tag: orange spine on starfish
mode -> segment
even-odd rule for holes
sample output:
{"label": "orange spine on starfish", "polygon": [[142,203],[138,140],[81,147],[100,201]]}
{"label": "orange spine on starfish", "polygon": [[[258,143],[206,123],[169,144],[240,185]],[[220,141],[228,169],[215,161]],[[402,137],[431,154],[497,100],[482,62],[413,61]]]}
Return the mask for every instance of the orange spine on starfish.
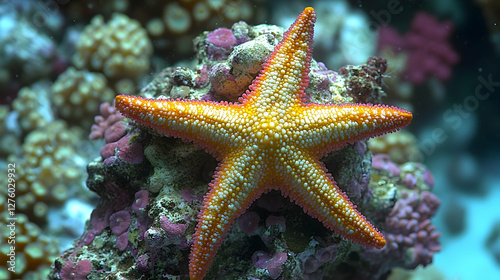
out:
{"label": "orange spine on starfish", "polygon": [[[315,140],[305,143],[304,147],[313,152],[320,157],[334,150],[340,149],[348,144],[352,144],[357,141],[379,136],[388,133],[393,132],[409,124],[412,119],[412,114],[406,110],[386,105],[354,104],[308,104],[299,109],[301,117],[296,125],[299,126],[312,125],[307,129],[311,132],[310,137]],[[331,131],[331,135],[325,135],[325,130]],[[341,127],[347,127],[350,129],[341,129]]]}
{"label": "orange spine on starfish", "polygon": [[134,96],[120,95],[115,98],[115,106],[121,113],[128,117],[137,121],[142,124],[159,131],[166,135],[177,137],[187,141],[191,141],[198,146],[205,149],[219,159],[223,156],[223,152],[236,147],[241,141],[241,139],[234,139],[234,135],[228,133],[231,129],[228,124],[236,121],[241,118],[240,112],[236,110],[240,105],[236,104],[207,102],[206,101],[174,100],[159,100],[147,99]]}
{"label": "orange spine on starfish", "polygon": [[[312,50],[314,27],[316,16],[313,8],[308,7],[300,14],[288,30],[283,36],[283,40],[276,46],[273,52],[268,58],[264,65],[260,75],[255,79],[247,92],[240,100],[245,106],[249,101],[253,103],[251,106],[257,107],[260,111],[264,111],[270,106],[277,102],[290,106],[295,105],[305,96],[304,91],[309,82],[309,72]],[[285,94],[276,97],[282,100],[268,99],[266,95],[260,93],[270,91],[278,92],[283,91],[288,92],[292,91],[296,94]],[[284,80],[287,83],[279,83]],[[297,88],[288,88],[292,86]]]}

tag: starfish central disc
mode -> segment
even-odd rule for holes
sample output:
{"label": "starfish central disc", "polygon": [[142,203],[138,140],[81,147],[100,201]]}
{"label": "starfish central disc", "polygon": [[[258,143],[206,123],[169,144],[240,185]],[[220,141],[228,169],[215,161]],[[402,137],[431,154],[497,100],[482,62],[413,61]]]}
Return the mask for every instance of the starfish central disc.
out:
{"label": "starfish central disc", "polygon": [[311,58],[313,30],[316,16],[313,8],[306,8],[288,30],[264,65],[263,70],[237,104],[199,101],[154,100],[122,95],[116,97],[116,108],[126,116],[140,123],[151,127],[167,135],[181,138],[204,147],[221,161],[199,214],[190,257],[189,271],[191,279],[203,279],[231,224],[264,192],[277,189],[303,208],[305,212],[321,221],[325,226],[346,238],[367,247],[383,248],[386,242],[383,236],[355,207],[338,187],[319,159],[326,153],[339,149],[349,143],[392,132],[409,124],[413,118],[411,113],[401,109],[380,105],[347,104],[341,105],[303,104],[304,91],[310,81],[308,75]]}

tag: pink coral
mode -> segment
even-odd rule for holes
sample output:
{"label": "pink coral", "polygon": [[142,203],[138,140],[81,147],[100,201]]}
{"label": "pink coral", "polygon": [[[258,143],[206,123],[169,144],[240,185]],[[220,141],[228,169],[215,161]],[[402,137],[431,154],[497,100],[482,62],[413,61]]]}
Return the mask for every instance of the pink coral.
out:
{"label": "pink coral", "polygon": [[144,159],[143,149],[142,144],[135,142],[130,143],[130,139],[134,135],[130,134],[126,134],[126,125],[120,120],[124,117],[115,108],[108,103],[103,103],[100,107],[100,111],[101,115],[95,117],[96,124],[92,125],[89,139],[93,140],[105,138],[105,145],[101,148],[100,153],[106,164],[116,163],[115,155],[127,163],[136,164],[141,163]]}
{"label": "pink coral", "polygon": [[232,48],[236,45],[237,41],[235,37],[232,33],[230,29],[226,28],[218,28],[212,32],[208,33],[206,41],[209,43],[207,47],[207,55],[208,59],[212,60],[219,61],[226,59],[229,55],[232,50]]}
{"label": "pink coral", "polygon": [[[95,124],[92,125],[90,134],[89,135],[89,139],[92,140],[102,139],[106,137],[106,143],[114,142],[123,136],[125,134],[124,125],[117,125],[113,127],[113,125],[117,124],[123,118],[121,114],[112,106],[108,102],[100,104],[100,114],[94,118]],[[112,129],[106,133],[106,131],[111,128]],[[115,141],[109,141],[113,139],[117,139]],[[120,137],[119,134],[123,134]]]}
{"label": "pink coral", "polygon": [[60,277],[63,280],[82,280],[87,279],[87,277],[90,273],[92,270],[92,265],[90,261],[85,259],[86,260],[80,260],[76,265],[71,261],[70,260],[65,263],[61,270]]}
{"label": "pink coral", "polygon": [[138,164],[143,162],[144,158],[144,153],[142,144],[137,142],[130,141],[133,135],[131,134],[127,134],[116,142],[108,143],[103,146],[100,151],[101,156],[104,160],[105,165],[111,164],[115,164],[118,162],[118,158],[126,163],[133,164]]}
{"label": "pink coral", "polygon": [[126,162],[132,164],[136,164],[141,163],[144,159],[144,155],[142,143],[134,142],[131,143],[130,138],[131,140],[132,135],[127,135],[116,142],[118,151],[117,151],[116,155]]}
{"label": "pink coral", "polygon": [[106,159],[111,157],[114,156],[116,151],[115,150],[117,146],[117,143],[115,142],[111,143],[110,143],[103,145],[100,150],[100,154],[103,159]]}
{"label": "pink coral", "polygon": [[448,79],[451,75],[451,67],[457,63],[459,58],[457,53],[451,47],[448,42],[450,36],[453,30],[453,24],[448,21],[441,23],[433,16],[423,12],[419,12],[414,18],[408,33],[401,37],[392,27],[382,27],[379,31],[379,51],[385,47],[391,47],[395,52],[403,51],[408,53],[408,59],[405,70],[403,74],[403,78],[415,84],[421,84],[430,76],[434,76],[443,81]]}
{"label": "pink coral", "polygon": [[126,131],[126,127],[124,123],[120,122],[116,122],[107,128],[104,133],[104,138],[106,142],[106,143],[110,143],[118,141],[121,138],[125,135]]}
{"label": "pink coral", "polygon": [[387,170],[391,175],[392,176],[399,176],[400,172],[401,172],[398,166],[398,165],[391,161],[390,156],[386,154],[377,154],[372,157],[372,167],[379,170]]}
{"label": "pink coral", "polygon": [[216,46],[226,48],[232,48],[236,43],[236,39],[234,35],[232,33],[230,29],[226,28],[219,28],[207,34],[207,42],[214,44]]}

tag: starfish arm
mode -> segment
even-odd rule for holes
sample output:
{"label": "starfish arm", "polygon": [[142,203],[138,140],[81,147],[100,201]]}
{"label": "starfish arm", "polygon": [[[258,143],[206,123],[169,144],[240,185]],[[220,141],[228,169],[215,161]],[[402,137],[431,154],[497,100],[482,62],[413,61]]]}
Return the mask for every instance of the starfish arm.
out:
{"label": "starfish arm", "polygon": [[384,236],[360,213],[356,210],[354,206],[343,192],[338,187],[330,174],[327,174],[324,165],[318,160],[312,158],[299,149],[292,147],[288,147],[288,159],[284,161],[280,164],[283,183],[281,188],[284,195],[290,196],[291,200],[301,206],[305,212],[321,221],[325,226],[347,239],[358,243],[369,248],[373,247],[380,249],[384,247],[386,243]]}
{"label": "starfish arm", "polygon": [[156,100],[147,99],[139,97],[123,95],[116,96],[115,104],[116,108],[125,116],[161,132],[166,135],[182,138],[187,141],[191,141],[200,146],[205,148],[213,154],[221,155],[224,150],[236,147],[238,143],[244,141],[238,128],[241,127],[233,124],[241,122],[242,118],[239,113],[238,106],[225,103],[214,103],[202,101]]}
{"label": "starfish arm", "polygon": [[250,206],[252,202],[264,192],[263,183],[265,180],[265,175],[259,170],[265,170],[270,167],[261,160],[258,160],[263,158],[255,155],[258,151],[258,146],[251,146],[246,148],[244,152],[241,152],[234,155],[228,155],[225,159],[219,166],[218,170],[211,184],[210,192],[205,196],[202,208],[199,215],[190,258],[189,268],[191,280],[198,279],[203,279],[209,268],[215,255],[234,220],[238,217]]}
{"label": "starfish arm", "polygon": [[301,118],[297,118],[293,126],[302,128],[301,134],[296,136],[307,140],[304,141],[304,148],[314,152],[319,156],[321,156],[331,151],[339,149],[349,143],[351,144],[355,142],[395,131],[404,127],[410,123],[412,119],[412,114],[408,111],[391,106],[383,105],[354,104],[332,105],[326,105],[313,104],[302,107]]}
{"label": "starfish arm", "polygon": [[[281,113],[294,105],[298,104],[304,96],[304,91],[310,81],[308,75],[311,58],[314,27],[316,16],[313,8],[306,8],[300,15],[284,35],[283,39],[275,48],[273,52],[268,58],[259,76],[255,79],[247,92],[240,101],[244,104],[247,104],[259,113],[272,111],[276,114]],[[276,109],[276,104],[280,105]]]}

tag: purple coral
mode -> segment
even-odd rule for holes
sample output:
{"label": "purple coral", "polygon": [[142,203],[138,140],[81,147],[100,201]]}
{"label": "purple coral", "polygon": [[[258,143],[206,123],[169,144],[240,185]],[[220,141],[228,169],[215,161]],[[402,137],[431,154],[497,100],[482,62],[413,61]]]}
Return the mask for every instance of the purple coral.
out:
{"label": "purple coral", "polygon": [[383,249],[385,253],[394,256],[399,256],[403,259],[410,254],[411,258],[408,268],[414,269],[419,265],[425,266],[431,263],[434,253],[440,252],[440,244],[438,239],[440,234],[431,223],[430,218],[435,214],[440,203],[439,199],[430,192],[424,191],[419,195],[413,192],[403,191],[399,200],[398,200],[386,219],[385,235],[387,240],[387,246]]}
{"label": "purple coral", "polygon": [[273,256],[267,253],[262,251],[257,251],[253,253],[252,260],[254,265],[260,268],[265,269],[269,272],[270,277],[273,279],[277,279],[282,272],[282,266],[287,259],[287,252],[276,252]]}
{"label": "purple coral", "polygon": [[144,150],[142,144],[137,142],[130,141],[133,135],[131,134],[127,134],[116,142],[109,143],[104,145],[101,149],[101,157],[105,160],[102,162],[106,165],[118,163],[120,158],[124,163],[134,164],[138,164],[144,162]]}
{"label": "purple coral", "polygon": [[441,23],[433,16],[423,12],[419,12],[414,18],[408,33],[402,37],[391,27],[382,27],[379,31],[379,51],[387,46],[392,48],[396,52],[403,51],[408,53],[408,61],[402,77],[415,84],[421,84],[430,76],[434,76],[443,81],[448,79],[451,75],[451,67],[457,63],[459,58],[457,54],[449,45],[448,40],[453,30],[453,24],[448,21]]}
{"label": "purple coral", "polygon": [[433,187],[435,182],[432,174],[429,170],[425,170],[423,174],[423,179],[425,183],[431,187]]}
{"label": "purple coral", "polygon": [[386,154],[377,154],[372,157],[372,167],[379,170],[384,170],[388,171],[391,175],[392,176],[399,176],[400,172],[401,172],[399,167],[398,166],[398,165],[391,161],[390,156]]}
{"label": "purple coral", "polygon": [[148,203],[148,199],[149,193],[147,190],[141,190],[137,192],[136,191],[134,201],[132,205],[132,209],[137,212],[142,211],[144,211]]}
{"label": "purple coral", "polygon": [[60,278],[63,280],[82,280],[87,279],[87,277],[90,273],[92,270],[92,265],[90,261],[86,259],[82,260],[80,260],[75,266],[72,261],[68,260],[61,269]]}
{"label": "purple coral", "polygon": [[243,214],[240,217],[238,221],[239,228],[245,233],[250,235],[254,233],[257,229],[259,224],[260,218],[258,214],[256,212],[252,211],[248,211]]}
{"label": "purple coral", "polygon": [[116,122],[107,128],[104,133],[104,138],[106,142],[106,143],[110,143],[118,141],[121,138],[125,135],[126,131],[126,127],[124,123],[120,122]]}
{"label": "purple coral", "polygon": [[216,46],[226,48],[232,48],[236,43],[236,39],[235,37],[232,33],[230,29],[226,28],[219,28],[207,34],[207,42],[214,44]]}
{"label": "purple coral", "polygon": [[138,269],[142,272],[146,272],[150,271],[153,267],[153,263],[150,256],[147,254],[143,254],[136,258],[136,264]]}
{"label": "purple coral", "polygon": [[109,226],[109,217],[110,215],[106,208],[102,207],[93,210],[91,214],[91,222],[92,228],[95,232],[96,234],[100,234],[105,228]]}
{"label": "purple coral", "polygon": [[414,174],[408,173],[404,176],[404,184],[407,188],[412,189],[414,189],[415,188],[418,181],[417,177]]}
{"label": "purple coral", "polygon": [[128,232],[124,232],[116,237],[116,242],[117,248],[121,251],[125,250],[127,248],[128,244]]}
{"label": "purple coral", "polygon": [[114,235],[120,235],[126,231],[127,231],[129,227],[131,222],[131,218],[129,212],[125,210],[121,210],[112,214],[109,218],[109,224],[112,231]]}
{"label": "purple coral", "polygon": [[125,135],[125,125],[119,121],[123,118],[120,112],[119,112],[112,106],[108,102],[100,104],[100,114],[94,118],[95,124],[92,125],[91,130],[89,137],[90,140],[105,139],[107,143],[115,142],[123,136]]}
{"label": "purple coral", "polygon": [[144,156],[143,147],[141,143],[135,142],[130,142],[132,135],[127,135],[116,142],[117,144],[117,151],[116,155],[126,162],[132,164],[136,164],[140,163],[144,160]]}
{"label": "purple coral", "polygon": [[176,238],[181,237],[184,233],[186,229],[186,224],[172,223],[168,218],[161,214],[160,219],[160,224],[162,229],[166,232],[166,236],[169,238]]}
{"label": "purple coral", "polygon": [[112,106],[108,103],[103,103],[100,107],[100,111],[101,115],[94,117],[95,123],[91,128],[91,132],[89,135],[89,140],[104,139],[106,144],[101,148],[100,153],[106,164],[116,163],[117,159],[115,155],[124,161],[131,164],[136,164],[141,163],[144,159],[143,149],[142,144],[135,142],[130,143],[130,139],[134,135],[130,134],[126,134],[126,125],[122,122],[123,116]]}
{"label": "purple coral", "polygon": [[232,33],[230,29],[226,28],[218,28],[212,32],[208,33],[206,40],[209,44],[207,49],[208,51],[207,55],[208,59],[213,60],[219,61],[227,58],[230,53],[235,45],[236,45],[237,41],[235,37]]}

